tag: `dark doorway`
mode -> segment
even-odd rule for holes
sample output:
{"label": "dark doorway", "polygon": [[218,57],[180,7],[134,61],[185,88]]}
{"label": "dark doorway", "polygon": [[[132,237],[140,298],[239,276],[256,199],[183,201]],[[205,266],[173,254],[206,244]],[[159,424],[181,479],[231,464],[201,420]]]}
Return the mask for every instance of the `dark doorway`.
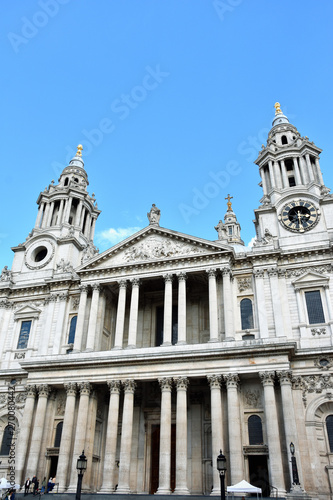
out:
{"label": "dark doorway", "polygon": [[[159,459],[160,437],[160,425],[152,425],[151,442],[151,475],[150,494],[154,494],[157,490],[159,485]],[[176,439],[176,428],[175,424],[172,424],[171,429],[171,471],[170,486],[173,493],[175,486],[175,469],[176,465],[175,461]]]}
{"label": "dark doorway", "polygon": [[58,462],[58,456],[51,456],[50,463],[50,470],[48,476],[54,478],[52,477],[56,477],[56,474]]}
{"label": "dark doorway", "polygon": [[250,483],[254,486],[258,487],[262,489],[262,497],[269,497],[270,495],[269,478],[267,464],[267,457],[264,455],[251,455],[253,456],[248,456],[249,466]]}

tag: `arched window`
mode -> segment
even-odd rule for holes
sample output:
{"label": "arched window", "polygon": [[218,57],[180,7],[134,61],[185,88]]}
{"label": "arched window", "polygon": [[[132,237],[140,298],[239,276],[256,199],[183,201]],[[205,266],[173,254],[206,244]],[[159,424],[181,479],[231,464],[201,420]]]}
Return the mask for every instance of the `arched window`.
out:
{"label": "arched window", "polygon": [[288,141],[286,136],[284,134],[281,138],[282,145],[288,144]]}
{"label": "arched window", "polygon": [[249,417],[248,422],[249,445],[262,445],[263,443],[262,422],[260,417],[256,415],[253,415]]}
{"label": "arched window", "polygon": [[72,344],[74,343],[76,326],[77,322],[77,316],[75,316],[71,318],[70,326],[68,340],[68,344]]}
{"label": "arched window", "polygon": [[326,426],[328,439],[329,443],[330,450],[331,454],[333,451],[333,415],[328,415],[326,419]]}
{"label": "arched window", "polygon": [[252,301],[247,298],[243,298],[240,303],[241,319],[241,326],[242,330],[253,329],[254,327],[253,320],[253,316]]}
{"label": "arched window", "polygon": [[66,177],[64,182],[64,186],[67,186],[69,182],[69,181],[68,177]]}
{"label": "arched window", "polygon": [[63,422],[59,422],[56,428],[56,431],[54,443],[54,447],[60,447],[62,432],[63,426]]}
{"label": "arched window", "polygon": [[14,427],[10,425],[7,425],[4,430],[1,446],[0,453],[0,455],[9,455],[14,431]]}

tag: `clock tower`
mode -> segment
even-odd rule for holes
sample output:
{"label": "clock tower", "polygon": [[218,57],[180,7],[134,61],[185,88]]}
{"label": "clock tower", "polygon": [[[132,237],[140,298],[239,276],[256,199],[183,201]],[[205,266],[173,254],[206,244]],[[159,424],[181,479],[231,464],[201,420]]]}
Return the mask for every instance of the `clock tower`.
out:
{"label": "clock tower", "polygon": [[257,239],[255,246],[263,244],[270,244],[284,249],[295,248],[295,245],[306,245],[307,248],[317,246],[319,241],[323,244],[327,244],[333,239],[333,228],[331,223],[333,211],[333,197],[324,183],[319,162],[320,149],[306,137],[302,137],[294,125],[290,124],[288,119],[281,110],[280,103],[275,103],[275,116],[268,136],[267,145],[263,146],[255,163],[259,166],[260,175],[262,180],[260,184],[263,190],[263,195],[259,208],[255,210],[255,223]]}

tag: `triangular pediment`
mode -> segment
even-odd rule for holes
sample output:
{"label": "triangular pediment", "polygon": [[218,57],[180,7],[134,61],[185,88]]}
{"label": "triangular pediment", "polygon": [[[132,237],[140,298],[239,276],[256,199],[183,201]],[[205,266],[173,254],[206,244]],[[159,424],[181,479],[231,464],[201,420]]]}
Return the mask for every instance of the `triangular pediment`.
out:
{"label": "triangular pediment", "polygon": [[39,316],[41,312],[41,310],[34,306],[27,304],[23,306],[18,308],[14,313],[15,320],[22,319],[35,318]]}
{"label": "triangular pediment", "polygon": [[328,277],[322,274],[313,271],[309,271],[300,276],[293,281],[293,284],[296,289],[307,288],[315,286],[323,286],[327,284],[329,279]]}
{"label": "triangular pediment", "polygon": [[78,268],[77,271],[88,270],[104,269],[117,266],[135,265],[135,264],[169,259],[188,258],[192,256],[231,252],[233,251],[229,246],[218,242],[213,242],[173,231],[164,228],[148,226],[127,239],[88,261]]}

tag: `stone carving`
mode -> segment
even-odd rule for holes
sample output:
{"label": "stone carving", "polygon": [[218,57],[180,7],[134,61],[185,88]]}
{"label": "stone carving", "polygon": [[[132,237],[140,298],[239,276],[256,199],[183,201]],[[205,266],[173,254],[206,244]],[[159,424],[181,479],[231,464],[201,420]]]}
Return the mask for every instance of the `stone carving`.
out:
{"label": "stone carving", "polygon": [[253,274],[255,278],[263,278],[264,276],[264,269],[254,269]]}
{"label": "stone carving", "polygon": [[26,398],[27,397],[26,393],[22,392],[21,392],[17,394],[15,398],[16,406],[18,408],[23,408],[25,404]]}
{"label": "stone carving", "polygon": [[152,204],[152,206],[149,213],[147,213],[147,215],[149,222],[150,225],[159,225],[160,215],[161,217],[160,209],[157,208],[155,204]]}
{"label": "stone carving", "polygon": [[260,392],[257,390],[247,390],[244,395],[244,401],[246,406],[252,408],[257,408],[261,406],[261,401]]}
{"label": "stone carving", "polygon": [[133,380],[128,379],[124,381],[123,380],[124,391],[127,392],[134,393],[135,391],[136,386],[136,382]]}
{"label": "stone carving", "polygon": [[73,310],[77,310],[79,305],[80,299],[80,297],[78,296],[74,296],[76,297],[72,297],[72,308]]}
{"label": "stone carving", "polygon": [[326,328],[322,327],[324,328],[313,328],[311,329],[311,333],[313,336],[318,335],[318,336],[326,334]]}
{"label": "stone carving", "polygon": [[242,292],[249,289],[252,289],[252,282],[251,278],[237,278],[238,288],[239,292]]}
{"label": "stone carving", "polygon": [[14,359],[25,359],[25,352],[16,352],[14,355]]}
{"label": "stone carving", "polygon": [[273,371],[269,371],[265,372],[259,372],[259,376],[264,386],[267,385],[274,385],[275,372]]}
{"label": "stone carving", "polygon": [[5,266],[2,270],[0,277],[0,281],[3,282],[12,282],[12,271],[8,269],[8,266]]}
{"label": "stone carving", "polygon": [[330,357],[323,355],[320,356],[314,360],[314,365],[324,371],[326,371],[332,368],[333,364],[333,359]]}
{"label": "stone carving", "polygon": [[159,383],[161,388],[161,391],[171,391],[172,387],[172,382],[173,382],[171,378],[163,378],[158,380]]}
{"label": "stone carving", "polygon": [[57,404],[57,415],[64,415],[65,413],[66,400],[64,396],[60,396],[58,399]]}
{"label": "stone carving", "polygon": [[255,239],[253,245],[254,246],[260,246],[273,244],[274,237],[271,233],[268,228],[265,228],[263,237],[260,239]]}
{"label": "stone carving", "polygon": [[56,272],[59,273],[66,273],[71,272],[73,271],[73,267],[70,263],[69,261],[65,261],[62,257],[61,259],[57,265],[56,266]]}
{"label": "stone carving", "polygon": [[64,386],[68,397],[68,395],[76,396],[77,390],[77,384],[75,383],[69,382],[71,383],[65,383]]}
{"label": "stone carving", "polygon": [[187,390],[188,385],[189,383],[189,379],[186,377],[178,377],[173,379],[176,385],[177,391],[180,390]]}
{"label": "stone carving", "polygon": [[147,238],[141,243],[135,245],[125,251],[123,258],[126,262],[158,259],[165,257],[174,257],[180,255],[188,255],[202,253],[205,251],[198,248],[193,245],[181,243],[177,243],[172,240],[161,239],[155,236],[152,236]]}
{"label": "stone carving", "polygon": [[7,394],[1,394],[0,397],[0,406],[4,406],[7,402]]}
{"label": "stone carving", "polygon": [[214,388],[221,388],[221,375],[210,375],[212,376],[207,376],[208,381],[211,389]]}
{"label": "stone carving", "polygon": [[303,267],[296,269],[287,269],[286,272],[288,277],[298,277],[304,275],[308,273],[314,272],[319,274],[323,274],[332,272],[332,266],[333,265],[329,264],[328,265],[318,266],[313,266]]}
{"label": "stone carving", "polygon": [[90,241],[84,249],[83,248],[81,263],[82,263],[90,259],[99,253],[99,249],[94,245],[92,240],[90,240]]}
{"label": "stone carving", "polygon": [[219,222],[214,228],[218,233],[218,239],[221,240],[227,240],[228,238],[226,227],[222,220],[219,220]]}
{"label": "stone carving", "polygon": [[112,381],[107,381],[107,384],[109,388],[110,392],[110,393],[114,393],[118,394],[120,393],[121,385],[120,381],[118,380],[110,380]]}
{"label": "stone carving", "polygon": [[228,374],[223,376],[223,378],[226,383],[227,388],[238,388],[238,385],[240,380],[238,374],[230,373]]}

